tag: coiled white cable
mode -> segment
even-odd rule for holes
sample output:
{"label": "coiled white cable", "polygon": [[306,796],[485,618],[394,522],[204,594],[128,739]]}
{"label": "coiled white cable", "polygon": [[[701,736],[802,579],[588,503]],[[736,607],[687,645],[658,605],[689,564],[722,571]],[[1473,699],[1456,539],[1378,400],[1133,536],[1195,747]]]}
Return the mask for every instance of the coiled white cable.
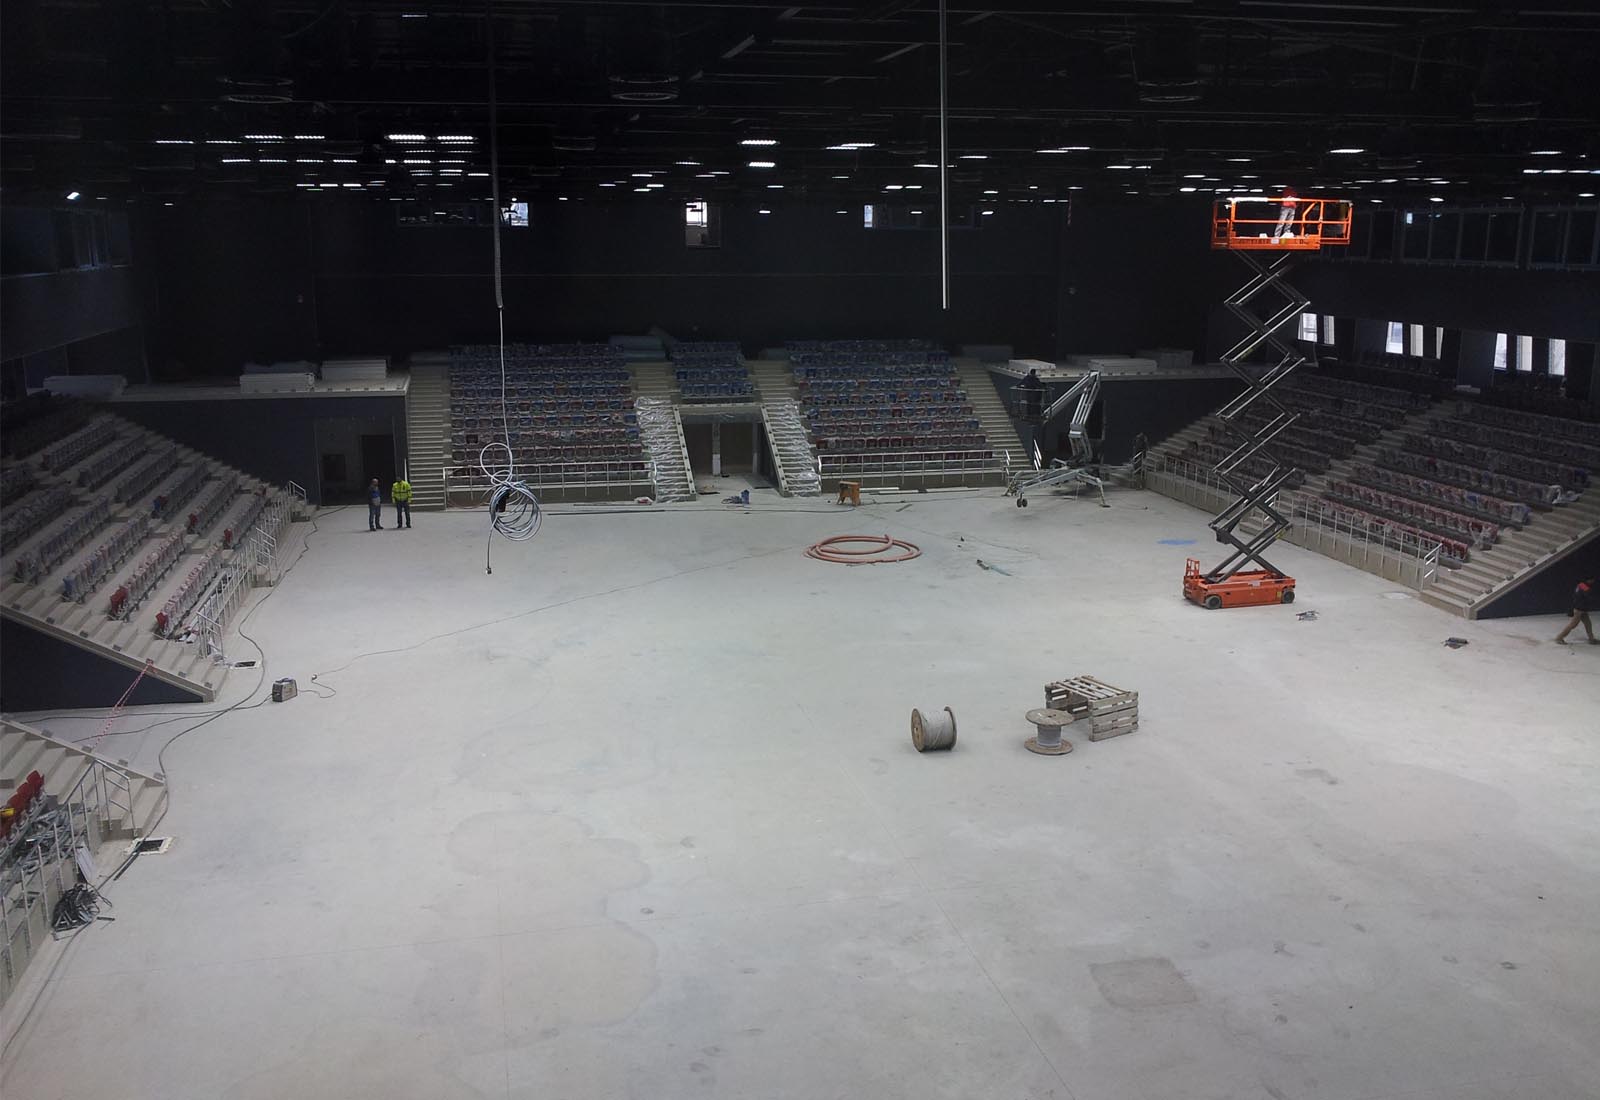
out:
{"label": "coiled white cable", "polygon": [[[516,478],[515,454],[511,446],[508,411],[500,228],[501,214],[498,172],[497,96],[495,68],[492,0],[487,0],[487,36],[490,116],[490,141],[494,283],[497,314],[503,441],[491,441],[480,450],[478,467],[491,487],[489,502],[490,532],[486,552],[486,573],[492,574],[489,547],[496,531],[513,542],[527,541],[538,532],[542,518],[540,505],[530,486]],[[490,455],[497,448],[504,451],[505,466],[491,465]]]}

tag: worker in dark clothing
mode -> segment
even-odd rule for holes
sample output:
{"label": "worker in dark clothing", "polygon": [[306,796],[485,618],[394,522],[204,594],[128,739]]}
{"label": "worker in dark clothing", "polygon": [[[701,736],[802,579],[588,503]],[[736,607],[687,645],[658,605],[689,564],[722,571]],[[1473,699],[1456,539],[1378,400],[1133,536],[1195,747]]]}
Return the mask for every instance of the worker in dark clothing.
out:
{"label": "worker in dark clothing", "polygon": [[1600,644],[1600,640],[1595,636],[1589,614],[1592,609],[1595,596],[1596,579],[1591,577],[1578,583],[1573,593],[1570,613],[1571,618],[1555,639],[1557,644],[1567,645],[1566,636],[1581,622],[1586,632],[1589,644]]}
{"label": "worker in dark clothing", "polygon": [[1042,401],[1044,386],[1035,369],[1031,369],[1019,385],[1024,394],[1026,414],[1027,419],[1038,420],[1041,415]]}
{"label": "worker in dark clothing", "polygon": [[382,492],[378,479],[372,478],[368,487],[369,515],[369,531],[381,530]]}

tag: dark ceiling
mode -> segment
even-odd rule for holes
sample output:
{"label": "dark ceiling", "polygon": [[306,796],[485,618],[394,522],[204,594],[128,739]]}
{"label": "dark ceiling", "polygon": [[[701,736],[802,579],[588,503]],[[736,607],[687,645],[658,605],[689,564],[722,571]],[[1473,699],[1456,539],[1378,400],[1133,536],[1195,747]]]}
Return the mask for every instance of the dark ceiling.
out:
{"label": "dark ceiling", "polygon": [[[8,203],[33,197],[168,201],[270,193],[477,200],[489,195],[489,56],[497,69],[499,166],[505,197],[632,201],[740,195],[841,202],[932,195],[938,183],[939,0],[797,4],[701,0],[654,4],[547,0],[9,0],[4,5],[0,177]],[[950,189],[956,202],[1064,198],[1079,190],[1121,198],[1291,185],[1373,201],[1571,199],[1600,188],[1600,5],[1591,0],[1317,3],[1298,0],[1019,0],[1001,5],[948,0]]]}

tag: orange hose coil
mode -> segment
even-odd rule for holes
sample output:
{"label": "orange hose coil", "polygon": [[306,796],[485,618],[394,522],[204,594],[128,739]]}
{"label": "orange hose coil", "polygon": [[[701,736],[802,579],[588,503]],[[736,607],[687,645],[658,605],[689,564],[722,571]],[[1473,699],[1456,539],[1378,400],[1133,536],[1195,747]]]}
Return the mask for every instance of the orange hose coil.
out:
{"label": "orange hose coil", "polygon": [[[863,565],[896,563],[911,560],[921,555],[920,548],[914,544],[885,536],[840,535],[825,539],[809,547],[805,552],[807,556],[818,560],[849,565]],[[892,554],[895,550],[900,552],[893,556],[879,556]]]}

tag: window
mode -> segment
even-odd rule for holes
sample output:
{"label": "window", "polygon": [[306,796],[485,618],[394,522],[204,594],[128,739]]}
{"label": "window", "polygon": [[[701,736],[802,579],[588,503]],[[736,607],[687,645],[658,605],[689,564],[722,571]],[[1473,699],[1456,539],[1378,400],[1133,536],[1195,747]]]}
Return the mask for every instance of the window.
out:
{"label": "window", "polygon": [[514,201],[501,208],[501,225],[509,227],[518,227],[525,228],[529,226],[529,203]]}
{"label": "window", "polygon": [[685,233],[686,246],[692,248],[720,248],[720,232],[721,222],[719,205],[703,200],[697,200],[684,203]]}
{"label": "window", "polygon": [[1508,367],[1507,359],[1508,351],[1508,344],[1507,333],[1496,333],[1493,361],[1493,369],[1497,371],[1506,371]]}
{"label": "window", "polygon": [[1424,326],[1420,324],[1410,324],[1408,331],[1409,355],[1416,357],[1421,357],[1425,356]]}
{"label": "window", "polygon": [[1305,341],[1315,342],[1318,337],[1318,315],[1310,312],[1303,312],[1300,316],[1298,338]]}
{"label": "window", "polygon": [[1404,323],[1391,321],[1387,325],[1387,333],[1385,351],[1391,354],[1404,354],[1405,328]]}
{"label": "window", "polygon": [[1322,320],[1322,327],[1321,342],[1326,345],[1331,345],[1335,344],[1335,319],[1333,315],[1323,315]]}
{"label": "window", "polygon": [[1548,340],[1548,374],[1557,377],[1565,377],[1565,369],[1566,340],[1558,338]]}
{"label": "window", "polygon": [[863,220],[864,228],[869,229],[875,228],[876,220],[876,215],[875,206],[868,204],[863,207]]}
{"label": "window", "polygon": [[1533,363],[1533,338],[1529,336],[1518,336],[1516,347],[1516,370],[1524,372],[1531,372]]}
{"label": "window", "polygon": [[1443,352],[1444,330],[1443,325],[1435,328],[1434,353],[1434,358],[1443,360]]}

